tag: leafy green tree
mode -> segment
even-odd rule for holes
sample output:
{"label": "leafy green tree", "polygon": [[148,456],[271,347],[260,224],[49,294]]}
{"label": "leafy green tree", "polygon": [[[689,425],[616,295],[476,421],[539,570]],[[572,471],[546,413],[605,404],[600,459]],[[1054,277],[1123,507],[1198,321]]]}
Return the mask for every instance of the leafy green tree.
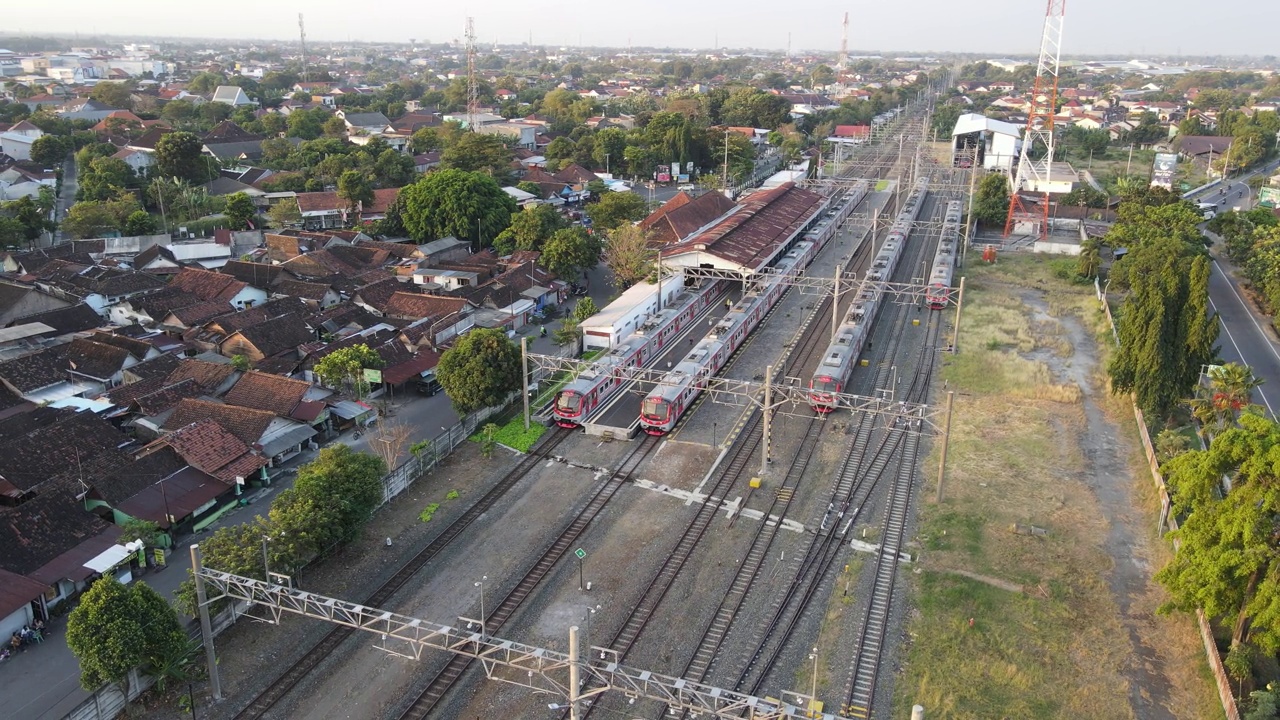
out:
{"label": "leafy green tree", "polygon": [[45,168],[55,168],[60,166],[72,149],[73,145],[71,137],[47,134],[36,139],[32,144],[30,152],[31,160]]}
{"label": "leafy green tree", "polygon": [[513,213],[510,225],[498,235],[494,242],[495,247],[504,255],[516,250],[542,250],[544,243],[557,231],[567,226],[566,221],[555,208],[548,205],[541,204],[526,207]]}
{"label": "leafy green tree", "polygon": [[109,157],[99,157],[92,160],[87,167],[82,166],[80,170],[79,187],[76,196],[78,200],[102,201],[115,196],[131,184],[134,178],[133,170],[122,160]]}
{"label": "leafy green tree", "polygon": [[411,137],[411,146],[414,153],[421,154],[440,149],[442,145],[442,141],[439,134],[435,128],[426,127],[415,130]]}
{"label": "leafy green tree", "polygon": [[574,309],[573,314],[573,319],[580,323],[584,321],[599,311],[593,299],[588,296],[584,296],[579,300]]}
{"label": "leafy green tree", "polygon": [[257,212],[256,208],[252,200],[247,194],[242,192],[232,194],[227,198],[224,213],[230,221],[233,230],[244,230],[252,227],[252,221]]}
{"label": "leafy green tree", "polygon": [[517,204],[492,178],[477,172],[468,172],[454,169],[429,173],[414,183],[403,188],[399,194],[403,223],[411,238],[422,242],[449,236],[467,240],[475,248],[488,246],[510,223]]}
{"label": "leafy green tree", "polygon": [[345,121],[341,118],[334,116],[325,121],[322,126],[322,132],[325,137],[338,138],[346,138],[347,127]]}
{"label": "leafy green tree", "polygon": [[132,96],[133,88],[130,83],[120,82],[98,82],[89,94],[91,98],[117,109],[132,109]]}
{"label": "leafy green tree", "polygon": [[1276,720],[1280,715],[1280,688],[1275,683],[1269,683],[1264,690],[1256,690],[1250,693],[1250,699],[1254,705],[1244,716],[1244,720]]}
{"label": "leafy green tree", "polygon": [[156,175],[163,177],[175,177],[194,184],[204,183],[210,179],[209,164],[202,155],[202,143],[194,134],[180,131],[166,134],[157,141],[154,155]]}
{"label": "leafy green tree", "polygon": [[[223,526],[199,541],[204,566],[240,576],[258,579],[266,579],[262,555],[262,538],[271,534],[271,527],[260,515],[249,522]],[[195,616],[198,610],[194,581],[189,576],[174,593],[178,607],[186,616]]]}
{"label": "leafy green tree", "polygon": [[197,112],[197,108],[191,101],[183,99],[172,100],[166,104],[161,111],[161,117],[176,126],[180,127],[192,121],[196,116]]}
{"label": "leafy green tree", "polygon": [[125,680],[133,667],[149,665],[187,639],[174,609],[147,584],[138,582],[126,587],[112,577],[104,577],[92,585],[69,616],[66,635],[67,644],[78,659],[81,671],[81,685],[87,690],[95,690],[103,684]]}
{"label": "leafy green tree", "polygon": [[602,248],[597,235],[590,234],[581,227],[571,227],[558,230],[548,239],[542,249],[540,263],[562,279],[574,279],[583,271],[596,266],[599,262]]}
{"label": "leafy green tree", "polygon": [[131,518],[120,524],[121,534],[118,542],[123,544],[139,539],[149,546],[154,546],[158,543],[161,533],[157,524],[150,521],[135,518]]}
{"label": "leafy green tree", "polygon": [[200,94],[202,95],[212,93],[218,86],[226,83],[226,77],[220,74],[211,72],[200,72],[194,76],[187,86],[188,91],[193,94]]}
{"label": "leafy green tree", "polygon": [[649,276],[653,271],[657,252],[648,245],[649,233],[638,226],[624,224],[609,233],[602,255],[602,260],[612,273],[617,287],[621,290],[628,288]]}
{"label": "leafy green tree", "polygon": [[592,227],[598,231],[611,231],[625,224],[643,219],[647,213],[647,205],[643,197],[633,192],[608,192],[603,195],[598,202],[591,204],[586,211],[592,222]]}
{"label": "leafy green tree", "polygon": [[26,240],[23,226],[20,222],[13,218],[0,214],[0,248],[15,248],[19,246]]}
{"label": "leafy green tree", "polygon": [[1006,176],[998,173],[984,175],[979,182],[973,202],[973,213],[975,220],[989,226],[1003,226],[1008,216],[1009,202],[1009,184]]}
{"label": "leafy green tree", "polygon": [[132,195],[125,194],[113,199],[101,202],[93,201],[75,203],[69,210],[61,225],[62,229],[74,238],[84,238],[101,237],[104,233],[122,230],[131,214],[141,209]]}
{"label": "leafy green tree", "polygon": [[570,158],[574,155],[575,145],[574,141],[565,136],[560,136],[552,140],[548,145],[544,152],[544,156],[550,160],[561,160]]}
{"label": "leafy green tree", "polygon": [[322,449],[316,459],[300,468],[294,486],[297,497],[323,505],[322,516],[336,518],[335,527],[328,529],[335,531],[339,540],[346,543],[354,539],[383,499],[382,478],[386,471],[383,461],[372,454],[353,451],[349,446],[340,443]]}
{"label": "leafy green tree", "polygon": [[158,228],[155,218],[144,210],[138,210],[131,213],[126,219],[122,232],[123,235],[129,237],[155,234]]}
{"label": "leafy green tree", "polygon": [[579,321],[573,317],[569,317],[561,320],[560,324],[552,333],[552,340],[558,346],[562,347],[578,343],[582,335]]}
{"label": "leafy green tree", "polygon": [[536,183],[528,181],[522,181],[516,184],[516,188],[542,199],[542,191],[540,186]]}
{"label": "leafy green tree", "polygon": [[17,244],[23,240],[33,244],[46,230],[52,230],[57,226],[48,219],[51,208],[51,192],[43,188],[35,201],[29,195],[7,203],[0,203],[0,218],[11,221],[10,226],[11,237],[6,240],[6,244]]}
{"label": "leafy green tree", "polygon": [[466,334],[441,356],[436,372],[439,381],[459,414],[467,414],[483,408],[497,405],[504,401],[510,393],[520,388],[520,351],[501,329],[477,329]]}
{"label": "leafy green tree", "polygon": [[284,200],[272,205],[267,212],[267,217],[272,228],[286,228],[300,224],[302,219],[300,211],[296,203],[290,200]]}
{"label": "leafy green tree", "polygon": [[361,398],[369,386],[363,375],[364,368],[375,369],[382,368],[386,362],[366,344],[361,343],[339,349],[321,358],[313,367],[313,372],[327,385],[334,387],[349,387]]}
{"label": "leafy green tree", "polygon": [[732,92],[721,107],[721,122],[729,126],[775,129],[788,121],[792,105],[785,98],[750,87],[744,87]]}
{"label": "leafy green tree", "polygon": [[824,64],[818,64],[810,74],[811,83],[815,86],[823,86],[833,84],[836,80],[836,73],[832,68]]}
{"label": "leafy green tree", "polygon": [[371,203],[374,197],[373,188],[367,177],[362,172],[355,170],[344,171],[338,181],[338,196],[347,201],[347,207],[355,220],[355,215],[364,204]]}
{"label": "leafy green tree", "polygon": [[625,160],[624,154],[627,146],[627,132],[619,128],[606,128],[597,132],[593,137],[592,156],[596,167],[600,168],[617,175],[619,170],[624,166]]}
{"label": "leafy green tree", "polygon": [[500,183],[505,183],[511,176],[510,164],[515,157],[499,136],[476,133],[466,133],[441,153],[441,168],[485,173]]}
{"label": "leafy green tree", "polygon": [[1099,243],[1092,240],[1082,244],[1081,252],[1078,257],[1077,268],[1077,274],[1082,277],[1087,278],[1093,278],[1097,277],[1101,267],[1101,260]]}
{"label": "leafy green tree", "polygon": [[287,128],[287,136],[296,137],[306,140],[313,140],[320,137],[323,133],[323,125],[330,117],[324,110],[318,108],[310,110],[297,110],[288,115]]}
{"label": "leafy green tree", "polygon": [[373,175],[379,187],[388,188],[401,187],[413,181],[416,175],[415,165],[412,158],[391,148],[387,148],[379,153],[373,167]]}
{"label": "leafy green tree", "polygon": [[1109,368],[1114,392],[1134,392],[1140,408],[1152,419],[1166,418],[1181,400],[1189,394],[1197,379],[1201,366],[1212,360],[1218,329],[1216,314],[1210,317],[1207,307],[1208,259],[1185,243],[1173,238],[1157,238],[1133,250],[1122,262],[1126,264],[1130,291],[1121,309],[1117,330],[1120,344]]}
{"label": "leafy green tree", "polygon": [[[1171,598],[1162,611],[1203,609],[1211,618],[1223,619],[1232,626],[1232,647],[1248,642],[1271,654],[1280,649],[1280,582],[1280,541],[1274,529],[1280,525],[1280,488],[1276,468],[1280,468],[1280,426],[1263,416],[1247,413],[1240,418],[1240,427],[1229,429],[1215,437],[1207,450],[1187,452],[1167,462],[1163,469],[1171,490],[1175,513],[1185,518],[1174,535],[1182,542],[1170,563],[1155,576],[1168,590]],[[1233,477],[1229,493],[1220,491],[1223,474]]]}

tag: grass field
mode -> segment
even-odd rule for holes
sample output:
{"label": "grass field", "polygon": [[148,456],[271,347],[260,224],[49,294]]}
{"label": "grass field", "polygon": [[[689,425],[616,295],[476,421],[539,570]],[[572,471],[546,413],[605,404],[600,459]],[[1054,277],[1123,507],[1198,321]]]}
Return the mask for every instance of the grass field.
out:
{"label": "grass field", "polygon": [[[527,431],[524,427],[523,416],[517,415],[516,417],[500,426],[493,436],[493,440],[498,443],[522,452],[527,452],[547,430],[546,426],[536,423],[532,423]],[[482,427],[469,438],[472,442],[484,442],[484,427]]]}
{"label": "grass field", "polygon": [[[958,356],[945,356],[942,376],[956,393],[944,503],[934,503],[937,452],[921,466],[926,478],[918,533],[920,562],[907,585],[915,593],[902,672],[895,683],[895,717],[907,717],[913,704],[922,704],[930,718],[1130,718],[1132,633],[1160,646],[1165,676],[1181,709],[1175,717],[1201,718],[1221,716],[1191,621],[1186,617],[1153,617],[1161,595],[1156,587],[1131,605],[1152,614],[1144,620],[1123,619],[1107,579],[1114,560],[1103,545],[1108,523],[1085,478],[1089,439],[1134,432],[1131,413],[1124,425],[1123,401],[1098,390],[1093,393],[1115,428],[1086,428],[1081,382],[1096,388],[1106,357],[1089,364],[1058,319],[1073,314],[1088,333],[1100,333],[1103,322],[1089,286],[1071,282],[1075,259],[1048,259],[1041,256],[1004,256],[996,266],[971,265],[964,270],[967,280]],[[1137,521],[1149,526],[1153,570],[1165,561],[1165,545],[1153,535],[1158,505],[1139,491],[1133,499]],[[1013,526],[1044,528],[1047,536],[1013,533]],[[1140,454],[1130,460],[1134,481],[1145,471]]]}

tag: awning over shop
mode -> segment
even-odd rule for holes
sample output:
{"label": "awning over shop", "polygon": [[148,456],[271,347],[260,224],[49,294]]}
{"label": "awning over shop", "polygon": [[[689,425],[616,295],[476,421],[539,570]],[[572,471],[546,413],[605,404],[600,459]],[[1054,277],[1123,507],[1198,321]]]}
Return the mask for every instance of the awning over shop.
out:
{"label": "awning over shop", "polygon": [[125,545],[116,544],[108,548],[98,555],[84,563],[85,567],[100,574],[104,574],[124,562],[140,549],[142,545],[138,540]]}

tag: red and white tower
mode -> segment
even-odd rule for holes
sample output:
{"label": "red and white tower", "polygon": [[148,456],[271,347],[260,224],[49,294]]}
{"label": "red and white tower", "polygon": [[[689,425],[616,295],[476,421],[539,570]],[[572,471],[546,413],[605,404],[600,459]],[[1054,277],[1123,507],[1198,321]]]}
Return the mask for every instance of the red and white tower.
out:
{"label": "red and white tower", "polygon": [[[1047,0],[1047,7],[1033,92],[1030,101],[1030,108],[1015,177],[1011,190],[1010,202],[1004,235],[1008,236],[1018,224],[1037,226],[1041,237],[1047,236],[1049,223],[1049,200],[1048,193],[1050,170],[1055,148],[1054,128],[1057,100],[1062,36],[1066,0]],[[1044,196],[1039,208],[1032,210],[1027,208],[1021,200],[1020,192],[1040,192]]]}

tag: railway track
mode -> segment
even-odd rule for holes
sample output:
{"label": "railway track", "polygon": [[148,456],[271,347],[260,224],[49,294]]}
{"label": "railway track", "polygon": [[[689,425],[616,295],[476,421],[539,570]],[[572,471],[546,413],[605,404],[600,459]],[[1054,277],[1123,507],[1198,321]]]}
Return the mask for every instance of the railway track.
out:
{"label": "railway track", "polygon": [[[635,644],[719,510],[718,500],[745,474],[762,438],[757,432],[763,415],[757,408],[750,415],[729,458],[697,512],[673,547],[666,555],[666,560],[646,589],[642,597],[608,645],[619,661],[623,660]],[[757,529],[757,537],[766,532],[769,540],[761,544],[767,547],[779,527],[820,435],[815,429],[821,419],[812,418],[806,430],[802,447],[790,467],[786,480],[776,493],[766,516],[777,514],[775,523],[762,522]],[[822,347],[822,322],[814,322],[829,310],[833,298],[825,297],[812,311],[810,322],[796,345],[801,350],[797,366],[802,368],[812,363]],[[865,241],[850,255],[846,268],[860,262],[874,245],[874,238],[869,242]],[[596,708],[596,695],[587,701],[582,717],[590,717]],[[766,550],[754,561],[762,563]],[[748,588],[744,587],[738,597],[744,597]]]}
{"label": "railway track", "polygon": [[[597,488],[588,501],[513,588],[483,621],[487,632],[496,633],[505,625],[571,548],[594,519],[660,443],[661,437],[647,435],[622,461],[617,469]],[[473,662],[473,658],[463,655],[453,655],[443,668],[400,715],[401,720],[419,720],[426,717],[440,702]]]}
{"label": "railway track", "polygon": [[[886,502],[879,550],[874,557],[872,571],[874,580],[857,640],[843,705],[843,713],[853,718],[870,718],[874,705],[876,686],[892,611],[898,566],[909,520],[910,505],[919,452],[920,433],[897,428],[891,431],[900,437],[904,452]],[[934,358],[941,326],[940,313],[931,313],[928,331],[907,397],[923,400],[927,393],[935,367]]]}
{"label": "railway track", "polygon": [[[487,511],[569,436],[570,432],[557,430],[551,433],[495,486],[448,526],[431,542],[403,565],[396,573],[360,603],[365,606],[378,607],[383,605],[428,563],[460,536],[473,522]],[[235,716],[236,720],[255,720],[262,717],[281,700],[330,654],[356,630],[345,626],[336,626],[300,658],[291,665],[265,689],[259,693]]]}
{"label": "railway track", "polygon": [[[820,529],[801,557],[787,591],[779,597],[755,647],[738,676],[735,687],[757,692],[777,663],[795,629],[816,597],[837,556],[849,527],[860,515],[874,489],[896,455],[901,443],[901,433],[889,427],[873,451],[870,444],[878,423],[868,414],[862,414],[857,421],[853,441],[836,477],[829,504]],[[910,271],[932,244],[920,242],[910,262],[902,265],[900,271]],[[890,364],[886,361],[878,367],[874,388],[883,388],[890,376]],[[899,303],[895,308],[891,327],[905,327],[907,306]],[[905,333],[896,333],[884,357],[895,358]]]}

